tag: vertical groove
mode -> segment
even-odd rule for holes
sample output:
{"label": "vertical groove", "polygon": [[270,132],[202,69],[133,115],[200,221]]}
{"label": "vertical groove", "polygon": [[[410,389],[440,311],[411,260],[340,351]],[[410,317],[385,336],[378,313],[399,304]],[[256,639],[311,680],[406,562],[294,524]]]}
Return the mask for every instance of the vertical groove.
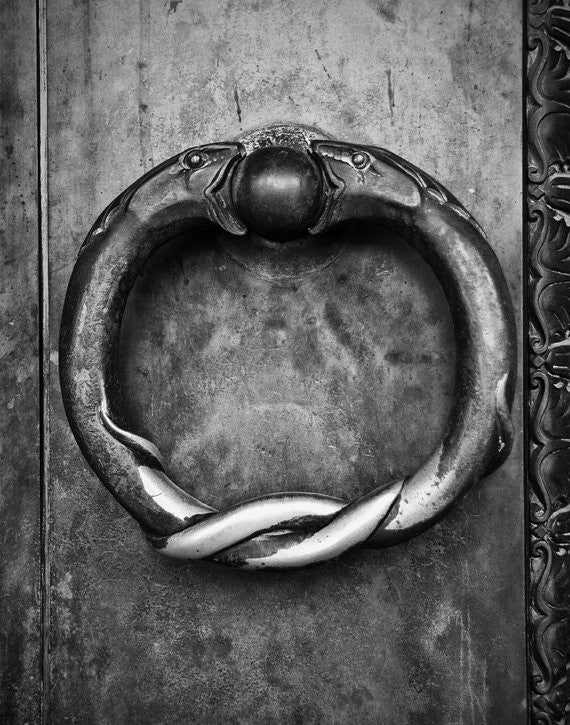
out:
{"label": "vertical groove", "polygon": [[37,134],[39,213],[38,266],[39,322],[38,345],[40,358],[39,371],[39,414],[40,418],[39,439],[41,501],[40,506],[40,555],[41,569],[40,576],[41,598],[40,640],[41,678],[40,722],[45,725],[49,722],[49,637],[50,607],[49,586],[50,580],[49,557],[49,394],[50,372],[49,287],[48,224],[48,119],[47,94],[47,0],[36,0],[37,64],[37,98],[38,120]]}
{"label": "vertical groove", "polygon": [[526,681],[525,685],[526,699],[526,719],[529,724],[531,720],[531,709],[530,670],[531,656],[530,647],[531,613],[530,568],[531,564],[530,553],[530,486],[529,482],[530,436],[529,428],[531,423],[529,389],[529,338],[530,334],[529,319],[529,256],[528,199],[527,171],[528,165],[528,139],[527,106],[528,82],[527,76],[528,58],[527,25],[528,0],[522,0],[522,77],[521,81],[522,97],[521,107],[522,117],[522,272],[522,334],[521,338],[522,354],[522,404],[523,426],[523,500],[524,522],[524,591],[525,613]]}

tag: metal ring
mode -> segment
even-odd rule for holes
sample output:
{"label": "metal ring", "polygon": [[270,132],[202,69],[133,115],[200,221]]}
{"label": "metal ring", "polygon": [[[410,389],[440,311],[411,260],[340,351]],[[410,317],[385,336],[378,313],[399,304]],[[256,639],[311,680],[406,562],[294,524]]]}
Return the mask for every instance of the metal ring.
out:
{"label": "metal ring", "polygon": [[[264,128],[236,142],[198,146],[168,160],[135,182],[101,214],[82,246],[70,280],[62,318],[60,344],[60,367],[63,401],[74,434],[83,453],[100,480],[141,525],[155,549],[166,556],[183,559],[207,558],[221,563],[253,569],[298,567],[330,559],[355,546],[385,547],[405,540],[437,522],[472,484],[500,465],[511,449],[512,431],[510,420],[515,368],[515,333],[511,303],[501,269],[477,222],[447,190],[422,171],[382,148],[335,142],[299,125]],[[348,220],[364,220],[401,231],[434,270],[448,298],[456,334],[457,368],[453,408],[442,440],[419,470],[407,479],[389,482],[351,503],[318,494],[286,493],[261,497],[219,512],[186,493],[165,474],[159,451],[151,442],[127,430],[122,419],[116,357],[124,306],[137,275],[157,248],[176,235],[205,226],[218,226],[235,235],[246,234],[245,218],[251,228],[259,225],[267,236],[294,235],[306,229],[315,235]],[[282,212],[295,209],[293,221]]]}

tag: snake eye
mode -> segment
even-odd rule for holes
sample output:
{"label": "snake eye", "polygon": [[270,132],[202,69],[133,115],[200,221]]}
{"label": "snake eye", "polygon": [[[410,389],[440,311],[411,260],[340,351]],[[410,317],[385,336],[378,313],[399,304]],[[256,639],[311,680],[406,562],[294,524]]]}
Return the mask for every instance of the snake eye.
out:
{"label": "snake eye", "polygon": [[200,152],[192,151],[187,153],[183,160],[183,164],[185,168],[192,169],[196,169],[202,166],[205,161],[204,157]]}
{"label": "snake eye", "polygon": [[351,158],[352,165],[357,169],[362,170],[368,165],[370,161],[369,157],[365,153],[359,152],[354,152]]}

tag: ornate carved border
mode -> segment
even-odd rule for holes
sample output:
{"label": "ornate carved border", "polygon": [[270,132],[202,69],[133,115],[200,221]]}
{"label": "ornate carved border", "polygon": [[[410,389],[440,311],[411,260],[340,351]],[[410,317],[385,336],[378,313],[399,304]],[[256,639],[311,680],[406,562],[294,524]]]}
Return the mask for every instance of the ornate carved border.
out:
{"label": "ornate carved border", "polygon": [[528,272],[529,360],[528,391],[530,401],[528,474],[530,557],[529,584],[529,706],[531,723],[561,725],[570,720],[570,3],[566,0],[528,0],[527,89],[527,152]]}

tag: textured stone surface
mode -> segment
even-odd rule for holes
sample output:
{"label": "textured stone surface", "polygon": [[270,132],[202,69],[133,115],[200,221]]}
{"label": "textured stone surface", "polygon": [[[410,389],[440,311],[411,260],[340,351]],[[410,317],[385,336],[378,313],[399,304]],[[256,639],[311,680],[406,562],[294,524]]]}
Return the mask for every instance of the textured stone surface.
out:
{"label": "textured stone surface", "polygon": [[[263,575],[164,561],[148,550],[137,528],[87,469],[67,426],[56,382],[57,350],[53,349],[50,708],[54,722],[227,723],[520,723],[524,697],[524,569],[521,422],[517,412],[518,443],[507,464],[475,489],[439,526],[405,545],[381,552],[356,552],[331,565],[296,573]],[[320,126],[334,137],[386,146],[442,180],[482,222],[504,267],[518,309],[520,305],[521,233],[520,182],[521,10],[518,3],[370,2],[191,2],[89,3],[53,0],[49,4],[50,237],[53,343],[67,281],[80,243],[100,210],[143,171],[189,145],[234,137],[257,125],[289,120]],[[431,273],[401,239],[354,229],[344,252],[330,266],[302,279],[273,281],[245,272],[211,238],[194,245],[178,239],[150,264],[130,301],[124,334],[123,367],[133,429],[155,439],[176,479],[212,504],[223,505],[266,491],[303,488],[353,496],[394,473],[410,471],[422,461],[442,430],[452,388],[452,339],[447,308]]]}
{"label": "textured stone surface", "polygon": [[38,233],[37,196],[35,2],[8,0],[0,4],[0,213],[0,586],[0,721],[17,725],[38,721],[40,700],[40,502],[38,330]]}

